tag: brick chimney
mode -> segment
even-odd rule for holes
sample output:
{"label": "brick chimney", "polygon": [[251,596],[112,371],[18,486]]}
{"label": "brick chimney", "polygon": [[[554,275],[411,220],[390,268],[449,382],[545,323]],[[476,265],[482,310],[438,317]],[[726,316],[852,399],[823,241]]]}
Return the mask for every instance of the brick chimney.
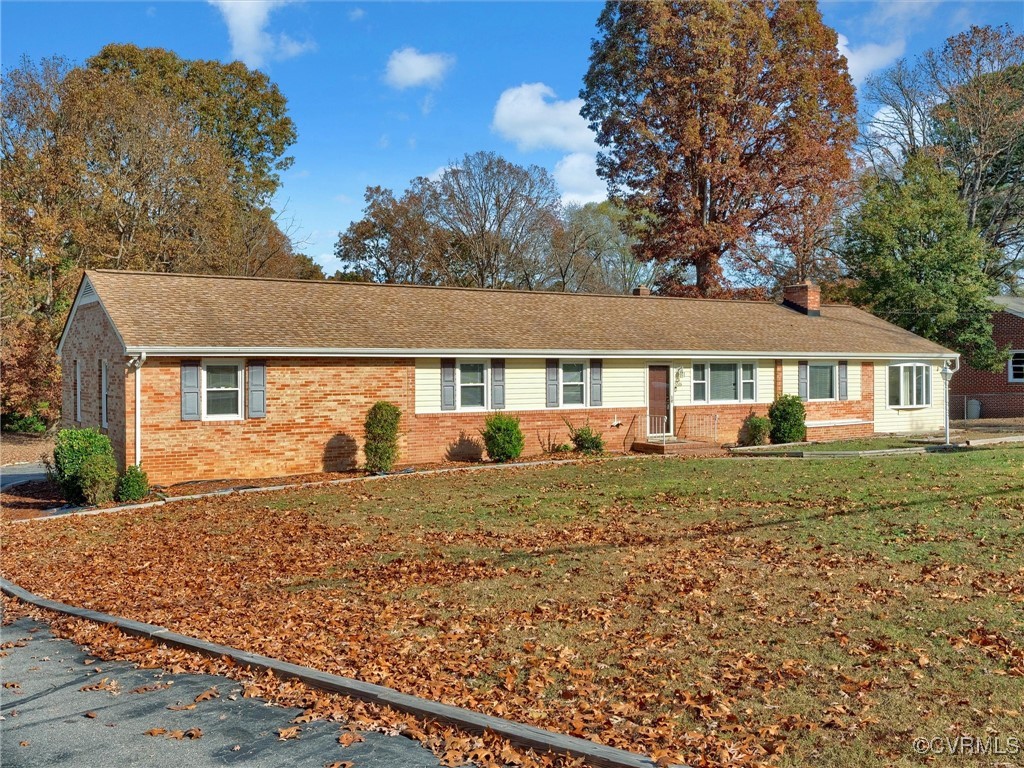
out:
{"label": "brick chimney", "polygon": [[783,287],[783,304],[789,307],[809,316],[820,316],[820,287],[808,282]]}
{"label": "brick chimney", "polygon": [[645,286],[640,286],[634,288],[632,292],[634,296],[651,296],[651,289]]}

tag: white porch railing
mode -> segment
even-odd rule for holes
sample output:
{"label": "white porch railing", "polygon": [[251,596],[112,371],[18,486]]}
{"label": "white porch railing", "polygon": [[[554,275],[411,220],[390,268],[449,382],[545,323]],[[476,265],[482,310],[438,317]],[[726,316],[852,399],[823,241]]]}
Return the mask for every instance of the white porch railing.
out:
{"label": "white porch railing", "polygon": [[669,438],[669,417],[665,416],[648,414],[648,430],[647,437],[650,442],[659,441],[665,444]]}

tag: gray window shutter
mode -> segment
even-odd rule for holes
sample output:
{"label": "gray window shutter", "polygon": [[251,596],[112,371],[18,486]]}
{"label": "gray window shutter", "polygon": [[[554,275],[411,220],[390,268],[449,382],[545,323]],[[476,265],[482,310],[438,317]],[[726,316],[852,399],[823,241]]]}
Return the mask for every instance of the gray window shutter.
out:
{"label": "gray window shutter", "polygon": [[598,407],[602,405],[603,391],[603,361],[600,359],[592,359],[590,362],[590,406]]}
{"label": "gray window shutter", "polygon": [[546,407],[551,408],[557,408],[559,404],[559,361],[556,359],[548,359],[546,362]]}
{"label": "gray window shutter", "polygon": [[456,377],[455,366],[456,364],[454,359],[441,359],[441,410],[446,411],[456,410]]}
{"label": "gray window shutter", "polygon": [[491,408],[495,410],[501,410],[505,408],[505,359],[491,359]]}
{"label": "gray window shutter", "polygon": [[837,368],[838,376],[838,400],[848,400],[848,365],[847,361],[839,361]]}
{"label": "gray window shutter", "polygon": [[806,401],[808,398],[808,361],[798,361],[798,392],[800,399]]}
{"label": "gray window shutter", "polygon": [[266,418],[266,361],[249,361],[247,381],[248,385],[247,400],[247,408],[248,418]]}
{"label": "gray window shutter", "polygon": [[182,361],[181,366],[181,420],[201,420],[201,401],[199,363],[195,361]]}

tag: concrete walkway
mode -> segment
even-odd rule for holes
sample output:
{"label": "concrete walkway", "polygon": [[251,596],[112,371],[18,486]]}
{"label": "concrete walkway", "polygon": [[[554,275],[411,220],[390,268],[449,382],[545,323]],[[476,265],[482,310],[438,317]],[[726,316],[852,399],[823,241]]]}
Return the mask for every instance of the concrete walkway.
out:
{"label": "concrete walkway", "polygon": [[35,480],[44,480],[46,477],[45,468],[42,463],[27,463],[0,467],[0,489],[6,488],[11,485],[23,482]]}
{"label": "concrete walkway", "polygon": [[[0,660],[0,764],[5,768],[75,766],[86,768],[210,768],[233,765],[273,768],[280,766],[310,766],[316,768],[338,761],[351,761],[355,767],[376,768],[437,768],[437,759],[415,741],[399,736],[363,733],[364,741],[343,748],[337,742],[341,726],[320,721],[303,725],[298,739],[280,741],[276,731],[289,726],[299,710],[270,705],[261,700],[241,698],[241,684],[228,678],[140,669],[127,661],[83,663],[89,657],[71,642],[54,638],[46,625],[24,617],[0,629],[0,643],[14,643]],[[144,734],[153,727],[182,732],[196,727],[202,730],[201,739],[172,739]],[[221,697],[198,703],[193,710],[171,711],[167,707],[193,703],[196,696],[216,685]],[[117,690],[81,691],[81,687],[98,683],[105,677]],[[130,693],[134,688],[155,683],[171,685],[145,693]]]}

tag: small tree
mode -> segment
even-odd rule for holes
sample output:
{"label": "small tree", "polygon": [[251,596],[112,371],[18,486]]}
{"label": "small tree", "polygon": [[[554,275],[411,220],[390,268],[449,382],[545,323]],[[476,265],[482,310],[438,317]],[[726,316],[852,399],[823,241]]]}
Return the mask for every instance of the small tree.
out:
{"label": "small tree", "polygon": [[771,424],[770,435],[772,443],[782,443],[801,442],[806,439],[806,429],[805,420],[806,412],[804,404],[797,395],[780,395],[769,408],[768,415]]}
{"label": "small tree", "polygon": [[502,413],[495,413],[488,416],[485,421],[485,429],[481,432],[488,455],[491,459],[498,462],[506,462],[519,457],[524,449],[525,441],[520,425],[520,418]]}
{"label": "small tree", "polygon": [[365,443],[364,450],[366,462],[365,467],[369,473],[385,473],[391,470],[398,456],[398,428],[402,410],[393,404],[385,401],[379,401],[370,408],[365,421]]}

